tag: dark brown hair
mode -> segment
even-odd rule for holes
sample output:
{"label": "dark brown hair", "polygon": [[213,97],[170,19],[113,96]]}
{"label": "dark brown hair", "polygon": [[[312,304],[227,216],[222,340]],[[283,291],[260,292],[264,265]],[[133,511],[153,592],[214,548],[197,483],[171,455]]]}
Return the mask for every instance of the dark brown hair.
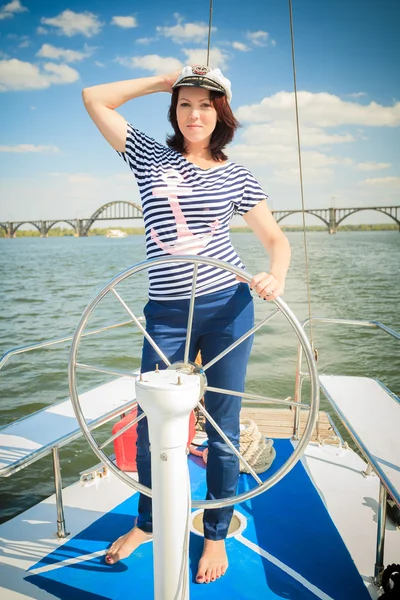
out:
{"label": "dark brown hair", "polygon": [[[225,95],[219,92],[210,91],[210,100],[217,113],[217,122],[209,143],[209,150],[214,161],[224,161],[228,159],[223,150],[232,140],[236,130],[240,125],[234,116]],[[177,120],[177,109],[179,93],[179,87],[173,90],[170,108],[169,107],[168,118],[174,130],[174,134],[167,137],[167,145],[171,148],[182,154],[186,154],[185,141],[184,137],[179,128]]]}

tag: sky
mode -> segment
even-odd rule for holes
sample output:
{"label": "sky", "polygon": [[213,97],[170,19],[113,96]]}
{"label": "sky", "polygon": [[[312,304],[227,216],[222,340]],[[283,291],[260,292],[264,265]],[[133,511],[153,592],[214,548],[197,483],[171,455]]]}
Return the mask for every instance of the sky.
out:
{"label": "sky", "polygon": [[[112,200],[140,201],[133,175],[92,123],[83,106],[81,92],[86,87],[114,81],[161,75],[186,65],[206,63],[209,8],[208,0],[189,2],[178,0],[112,0],[13,0],[0,6],[0,221],[88,218],[97,208]],[[293,0],[293,10],[305,201],[308,208],[400,205],[400,41],[399,30],[400,6],[396,0]],[[296,136],[288,4],[285,0],[214,0],[210,66],[219,67],[232,83],[232,109],[242,125],[227,151],[230,160],[243,164],[253,172],[269,196],[269,206],[273,209],[301,209]],[[167,119],[170,94],[160,93],[129,101],[118,110],[128,121],[163,144],[171,129]],[[367,211],[347,222],[391,222],[376,212]]]}

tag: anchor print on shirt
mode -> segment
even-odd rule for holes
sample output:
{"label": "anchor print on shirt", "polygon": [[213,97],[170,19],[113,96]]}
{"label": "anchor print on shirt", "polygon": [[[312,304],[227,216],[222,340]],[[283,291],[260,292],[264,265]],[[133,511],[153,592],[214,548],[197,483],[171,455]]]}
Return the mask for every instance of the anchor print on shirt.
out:
{"label": "anchor print on shirt", "polygon": [[195,255],[205,248],[211,240],[214,234],[220,226],[219,219],[215,220],[210,226],[210,232],[203,234],[195,234],[190,231],[185,217],[180,206],[178,196],[189,196],[193,193],[191,188],[180,186],[184,179],[177,170],[171,169],[160,177],[168,185],[165,187],[161,187],[153,189],[152,196],[167,197],[176,223],[177,235],[176,241],[168,243],[162,242],[154,228],[151,228],[151,239],[165,252],[171,254],[190,254]]}

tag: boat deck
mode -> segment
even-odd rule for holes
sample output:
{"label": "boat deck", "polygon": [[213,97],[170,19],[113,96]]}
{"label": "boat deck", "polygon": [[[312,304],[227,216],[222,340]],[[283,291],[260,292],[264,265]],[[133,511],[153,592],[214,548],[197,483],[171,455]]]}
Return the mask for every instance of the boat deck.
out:
{"label": "boat deck", "polygon": [[[258,428],[266,437],[276,439],[290,439],[293,434],[293,429],[294,411],[290,409],[270,408],[263,407],[251,408],[244,405],[241,412],[242,417],[251,419],[256,422]],[[311,442],[323,441],[325,443],[337,443],[338,439],[332,422],[329,416],[326,412],[320,411],[318,421],[313,431]],[[300,419],[299,434],[303,434],[309,412],[304,410],[300,412]]]}
{"label": "boat deck", "polygon": [[[373,571],[376,536],[376,516],[379,482],[375,476],[365,477],[361,474],[366,464],[351,450],[328,445],[309,444],[303,458],[286,477],[267,493],[235,507],[247,521],[244,531],[228,540],[227,545],[230,561],[230,569],[225,577],[209,586],[195,584],[192,580],[201,550],[201,537],[191,533],[190,560],[191,576],[190,593],[193,600],[226,597],[243,600],[290,598],[294,600],[367,600],[378,596],[369,579]],[[55,539],[56,517],[54,496],[8,522],[0,526],[2,549],[0,556],[0,597],[5,600],[58,598],[62,600],[126,600],[128,588],[138,598],[151,600],[153,596],[152,571],[152,544],[147,544],[138,552],[115,566],[105,565],[104,553],[113,539],[131,527],[137,510],[137,495],[109,472],[106,477],[86,486],[78,482],[64,490],[65,513],[67,529],[71,534],[65,541]],[[189,461],[193,494],[196,499],[203,499],[205,491],[205,470],[201,460],[193,456]],[[386,561],[395,562],[400,550],[400,532],[388,522],[387,527]],[[277,457],[269,471],[262,475],[263,479],[273,473],[289,455],[293,447],[291,440],[274,439]],[[254,483],[249,475],[241,475],[240,492]]]}
{"label": "boat deck", "polygon": [[[228,597],[232,600],[278,599],[284,597],[293,600],[366,600],[378,598],[377,590],[371,583],[375,558],[379,480],[375,475],[364,477],[365,463],[353,450],[339,444],[336,430],[328,414],[321,411],[312,438],[308,446],[302,459],[285,478],[267,492],[235,507],[245,520],[245,528],[227,540],[230,568],[226,576],[209,586],[197,585],[193,579],[203,540],[192,530],[189,555],[191,574],[190,597],[194,600]],[[142,600],[153,600],[152,567],[152,543],[146,544],[132,556],[114,566],[107,565],[104,560],[106,549],[114,539],[132,527],[137,509],[138,495],[111,473],[88,484],[78,482],[63,490],[66,525],[69,536],[59,541],[55,535],[57,529],[55,499],[54,495],[0,526],[0,600],[48,600],[52,598],[63,600],[127,600],[127,590]],[[23,460],[22,452],[41,452],[48,444],[47,435],[56,436],[60,443],[75,436],[77,427],[69,401],[62,401],[35,416],[44,426],[32,428],[30,418],[17,423],[8,433],[3,445],[5,452],[9,446],[16,447],[14,460]],[[292,441],[294,414],[292,409],[243,406],[241,417],[254,419],[263,435],[274,440],[276,458],[270,469],[261,475],[261,480],[270,477],[286,460],[297,443]],[[120,402],[132,404],[134,397],[132,380],[120,379],[103,385],[101,398],[94,390],[85,394],[87,418],[94,420],[117,410]],[[205,466],[200,457],[188,458],[193,498],[202,500],[206,494]],[[386,526],[385,563],[398,562],[400,554],[400,531],[388,519]],[[239,493],[255,485],[251,476],[241,474]],[[302,434],[309,411],[300,411],[300,434]]]}

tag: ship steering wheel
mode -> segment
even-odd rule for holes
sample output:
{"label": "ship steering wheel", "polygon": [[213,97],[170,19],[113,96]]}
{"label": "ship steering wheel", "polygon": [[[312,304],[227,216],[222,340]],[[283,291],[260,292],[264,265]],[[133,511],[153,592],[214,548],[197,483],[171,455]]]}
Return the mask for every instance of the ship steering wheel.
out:
{"label": "ship steering wheel", "polygon": [[[257,475],[210,417],[200,402],[204,392],[208,389],[205,373],[207,369],[240,342],[236,342],[207,365],[200,367],[188,361],[188,357],[192,327],[198,269],[200,264],[219,268],[238,276],[250,283],[252,276],[245,271],[225,262],[216,259],[196,256],[171,256],[144,261],[135,265],[120,273],[105,285],[85,309],[77,327],[72,341],[69,362],[69,380],[70,394],[75,414],[83,434],[91,447],[102,463],[121,480],[132,488],[150,497],[152,493],[151,489],[141,484],[119,468],[102,449],[127,429],[135,425],[145,414],[140,415],[103,444],[99,444],[94,438],[83,413],[77,388],[77,369],[87,369],[117,375],[126,376],[136,380],[137,374],[81,365],[77,360],[79,346],[87,321],[101,301],[109,294],[114,294],[136,325],[146,337],[168,368],[177,370],[177,374],[182,371],[197,373],[201,379],[199,402],[197,406],[204,415],[219,432],[245,465],[256,480],[257,485],[247,491],[227,498],[214,500],[192,501],[192,507],[202,509],[220,508],[243,502],[262,493],[276,484],[292,469],[301,457],[311,437],[317,419],[319,406],[319,393],[318,374],[311,346],[303,328],[291,310],[281,298],[274,299],[275,309],[260,321],[241,338],[249,336],[272,318],[277,313],[282,313],[291,326],[303,349],[309,373],[311,399],[309,404],[268,398],[253,394],[239,393],[234,394],[250,399],[288,406],[294,406],[309,409],[308,416],[304,431],[292,453],[283,465],[270,477],[263,481]],[[189,308],[185,351],[183,361],[172,365],[119,294],[116,288],[122,282],[142,271],[152,268],[177,263],[193,264],[193,277],[192,292]],[[232,394],[232,390],[217,390],[223,393]]]}

